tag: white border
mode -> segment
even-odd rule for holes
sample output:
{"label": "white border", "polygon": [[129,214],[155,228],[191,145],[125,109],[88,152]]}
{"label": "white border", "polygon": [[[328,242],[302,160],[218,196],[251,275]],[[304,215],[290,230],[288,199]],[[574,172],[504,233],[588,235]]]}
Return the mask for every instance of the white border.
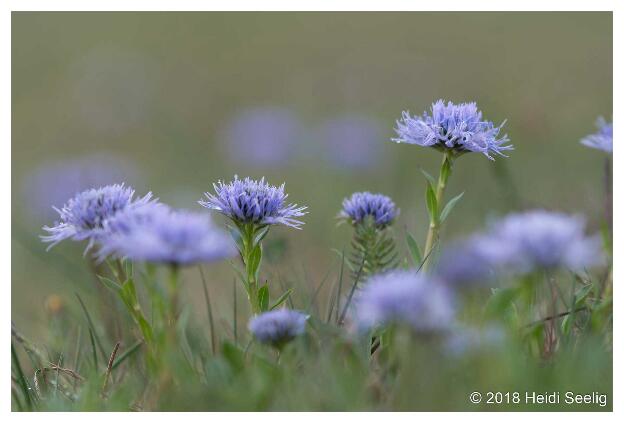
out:
{"label": "white border", "polygon": [[[3,90],[0,102],[0,129],[3,134],[0,153],[2,162],[0,167],[1,189],[1,198],[11,198],[11,65],[11,11],[107,11],[118,10],[122,11],[245,10],[337,11],[348,10],[400,11],[404,10],[439,11],[614,11],[614,82],[614,121],[622,122],[623,87],[621,81],[624,70],[622,60],[624,33],[624,2],[604,0],[581,1],[577,0],[443,0],[432,0],[419,2],[407,0],[386,0],[382,2],[345,0],[288,1],[235,1],[223,2],[186,0],[166,1],[92,0],[88,1],[68,0],[61,1],[43,0],[24,1],[10,0],[4,2],[0,23],[2,62],[0,69]],[[300,421],[317,423],[318,419],[343,422],[356,419],[360,422],[377,421],[390,418],[395,421],[413,422],[417,419],[437,419],[451,416],[437,413],[391,413],[359,413],[355,414],[333,413],[316,414],[299,412],[296,416],[284,413],[186,413],[181,418],[200,421],[208,421],[215,418],[240,419],[259,421],[292,421],[293,417]],[[49,413],[44,416],[26,413],[10,413],[10,389],[9,384],[10,354],[7,342],[1,352],[3,364],[0,368],[5,389],[0,397],[1,410],[11,419],[20,420],[40,419],[64,421],[89,419],[99,421],[114,419],[170,419],[173,415],[160,413],[142,414],[114,414],[94,413],[86,416],[82,413]],[[616,316],[614,326],[614,388],[612,402],[616,413],[567,413],[563,416],[550,413],[507,413],[503,418],[510,421],[565,419],[572,422],[590,419],[613,419],[615,414],[620,412],[622,399],[621,373],[622,341],[621,324]],[[614,278],[616,304],[621,304],[619,273],[619,260],[621,256],[623,237],[621,220],[624,210],[620,188],[624,182],[624,170],[616,164],[620,146],[624,142],[618,129],[614,161]],[[10,208],[6,206],[0,208],[2,227],[1,253],[3,282],[2,309],[4,313],[5,343],[8,339],[8,322],[10,318],[11,243],[10,236]],[[451,415],[468,422],[497,421],[502,417],[497,413],[460,413]]]}

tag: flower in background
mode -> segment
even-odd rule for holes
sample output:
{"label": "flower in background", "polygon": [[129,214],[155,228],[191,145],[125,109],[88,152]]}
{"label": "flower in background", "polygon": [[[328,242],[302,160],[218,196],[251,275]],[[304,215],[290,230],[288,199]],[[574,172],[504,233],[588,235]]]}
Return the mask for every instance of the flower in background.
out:
{"label": "flower in background", "polygon": [[426,147],[433,147],[445,151],[451,151],[458,154],[466,152],[477,152],[482,153],[492,160],[495,154],[505,156],[504,151],[512,150],[513,146],[505,144],[509,141],[507,135],[500,136],[501,129],[505,122],[498,126],[482,118],[482,112],[477,109],[476,102],[455,104],[449,101],[445,104],[443,100],[439,100],[432,104],[430,114],[426,112],[421,116],[411,116],[408,111],[403,112],[401,119],[397,120],[395,131],[399,137],[391,139],[398,143],[414,144]]}
{"label": "flower in background", "polygon": [[127,208],[149,203],[152,199],[151,192],[140,198],[133,199],[135,191],[129,187],[125,187],[123,183],[84,191],[72,198],[60,209],[54,208],[60,214],[60,219],[53,227],[44,226],[43,229],[50,234],[41,237],[42,241],[50,244],[48,249],[66,239],[72,239],[76,241],[89,240],[88,251],[103,233],[105,222]]}
{"label": "flower in background", "polygon": [[451,330],[445,342],[445,352],[452,356],[462,356],[468,354],[490,354],[495,353],[506,345],[506,336],[504,330],[498,326],[487,326],[482,328],[478,328],[466,326],[457,326]]}
{"label": "flower in background", "polygon": [[494,224],[489,235],[502,246],[507,245],[515,250],[515,254],[511,258],[509,264],[524,269],[565,267],[574,270],[578,270],[598,264],[602,259],[600,238],[596,236],[592,237],[585,236],[585,222],[582,218],[561,213],[541,210],[535,210],[522,213],[511,214]]}
{"label": "flower in background", "polygon": [[136,164],[125,158],[103,153],[96,153],[76,158],[47,162],[39,166],[25,177],[22,189],[26,211],[34,218],[45,220],[52,219],[56,213],[51,206],[62,204],[68,199],[81,192],[92,187],[103,186],[124,181],[129,182],[138,182],[139,174]]}
{"label": "flower in background", "polygon": [[355,192],[351,197],[343,199],[343,208],[339,214],[339,218],[344,219],[355,225],[363,222],[369,217],[377,228],[383,228],[392,224],[399,212],[395,204],[390,197],[380,194],[373,194],[369,192]]}
{"label": "flower in background", "polygon": [[259,342],[272,345],[280,349],[286,343],[305,332],[306,321],[308,320],[309,316],[297,311],[282,308],[260,314],[249,321],[248,328]]}
{"label": "flower in background", "polygon": [[603,117],[599,117],[596,123],[598,130],[596,133],[587,136],[582,139],[581,143],[586,146],[604,151],[611,154],[613,150],[613,123],[608,123]]}
{"label": "flower in background", "polygon": [[397,270],[372,276],[356,300],[355,317],[358,327],[362,330],[369,330],[376,327],[394,324],[402,324],[408,326],[417,333],[430,333],[448,330],[454,321],[454,302],[451,292],[445,285],[429,279],[424,275],[413,270]]}
{"label": "flower in background", "polygon": [[382,132],[378,122],[363,116],[349,116],[326,121],[320,129],[317,136],[323,141],[324,150],[329,163],[338,168],[364,168],[369,167],[377,161],[381,154],[379,142]]}
{"label": "flower in background", "polygon": [[100,258],[111,256],[133,260],[176,265],[187,265],[204,262],[214,262],[236,255],[236,248],[226,232],[214,226],[208,215],[193,212],[173,210],[165,206],[156,204],[133,209],[119,215],[107,225],[107,232],[101,242]]}
{"label": "flower in background", "polygon": [[303,129],[296,115],[287,109],[275,107],[262,107],[243,111],[231,122],[225,130],[223,138],[227,153],[231,160],[257,166],[269,166],[282,165],[290,159],[295,152],[296,146],[303,133]]}
{"label": "flower in background", "polygon": [[207,200],[198,202],[202,206],[216,211],[228,217],[238,224],[250,224],[262,226],[279,224],[299,229],[304,223],[294,218],[303,216],[308,212],[303,212],[307,207],[301,207],[296,204],[285,204],[288,195],[284,193],[285,183],[278,187],[270,185],[263,178],[259,181],[248,178],[240,179],[236,175],[234,180],[227,184],[220,181],[213,185],[216,194],[205,193]]}

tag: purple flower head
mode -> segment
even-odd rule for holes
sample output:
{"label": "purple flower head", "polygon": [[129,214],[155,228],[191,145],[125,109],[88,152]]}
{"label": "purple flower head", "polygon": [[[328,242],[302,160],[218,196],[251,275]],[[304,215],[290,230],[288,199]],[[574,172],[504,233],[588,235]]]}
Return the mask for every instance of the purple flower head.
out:
{"label": "purple flower head", "polygon": [[295,151],[297,141],[301,138],[303,130],[297,117],[290,110],[274,107],[262,107],[243,111],[226,128],[223,140],[226,144],[228,154],[232,160],[258,166],[272,166],[284,164],[292,156]]}
{"label": "purple flower head", "polygon": [[330,120],[325,122],[319,132],[319,136],[324,142],[324,147],[329,163],[338,168],[366,168],[371,166],[381,156],[380,146],[378,142],[381,137],[381,130],[377,122],[364,116],[349,116]]}
{"label": "purple flower head", "polygon": [[453,244],[443,251],[435,271],[437,278],[453,286],[487,285],[493,278],[498,270],[508,263],[515,259],[517,252],[515,246],[501,241],[495,237],[478,234]]}
{"label": "purple flower head", "polygon": [[450,328],[454,320],[454,302],[451,292],[445,285],[433,280],[413,270],[397,270],[372,276],[356,299],[355,319],[360,330],[369,330],[379,326],[395,323],[409,325],[415,332],[426,333],[444,331]]}
{"label": "purple flower head", "polygon": [[507,245],[515,251],[509,260],[509,264],[521,270],[529,271],[535,268],[546,268],[565,267],[574,270],[578,270],[598,264],[602,258],[599,238],[585,236],[585,222],[582,218],[561,213],[537,210],[521,213],[511,214],[493,225],[489,236],[494,238],[500,245]]}
{"label": "purple flower head", "polygon": [[133,199],[135,191],[129,187],[125,187],[123,183],[84,191],[71,198],[61,209],[53,208],[60,214],[60,220],[51,227],[46,226],[42,228],[50,234],[41,237],[43,242],[51,243],[48,249],[66,239],[72,239],[76,241],[89,240],[88,251],[103,233],[105,222],[126,209],[149,203],[152,198],[151,192],[141,198]]}
{"label": "purple flower head", "polygon": [[236,249],[232,241],[225,232],[213,225],[208,215],[193,212],[173,210],[163,205],[156,204],[133,209],[121,214],[107,225],[107,232],[101,241],[100,258],[111,256],[133,260],[180,265],[188,265],[203,262],[214,262],[236,255]]}
{"label": "purple flower head", "polygon": [[498,136],[505,122],[496,127],[491,121],[483,120],[481,111],[477,109],[476,102],[455,104],[449,101],[445,104],[443,100],[439,100],[432,104],[430,114],[426,112],[421,116],[410,116],[409,112],[403,112],[401,119],[397,120],[397,126],[395,130],[399,137],[391,140],[400,143],[405,143],[454,151],[458,153],[469,152],[477,152],[482,153],[493,160],[492,155],[497,154],[505,157],[504,151],[513,149],[513,145],[505,145],[509,140],[507,135]]}
{"label": "purple flower head", "polygon": [[280,346],[305,332],[306,322],[309,316],[297,311],[282,308],[275,310],[266,312],[254,317],[249,321],[248,328],[259,342],[276,346]]}
{"label": "purple flower head", "polygon": [[482,328],[478,328],[466,326],[457,326],[452,329],[445,343],[445,352],[450,355],[457,357],[467,355],[490,353],[496,353],[497,350],[504,348],[507,343],[504,330],[498,326],[487,326]]}
{"label": "purple flower head", "polygon": [[119,157],[105,153],[95,153],[89,155],[68,159],[48,161],[38,166],[25,177],[22,189],[26,210],[33,218],[45,222],[53,218],[57,215],[50,205],[60,205],[78,193],[93,187],[103,186],[123,181],[136,182],[139,178],[139,174],[136,164],[123,157]]}
{"label": "purple flower head", "polygon": [[599,130],[595,133],[587,136],[582,139],[581,142],[585,146],[601,150],[611,154],[613,150],[613,123],[609,123],[601,116],[597,121],[596,125]]}
{"label": "purple flower head", "polygon": [[285,204],[288,195],[284,192],[285,183],[278,187],[270,185],[263,178],[258,181],[247,178],[243,180],[236,177],[231,183],[219,182],[213,185],[216,194],[206,193],[207,201],[199,201],[200,205],[209,209],[215,210],[240,224],[271,225],[279,224],[299,229],[303,223],[295,218],[305,215],[305,206],[301,207],[296,204]]}
{"label": "purple flower head", "polygon": [[349,198],[345,198],[343,202],[343,208],[338,217],[344,219],[355,225],[364,222],[367,218],[371,218],[374,223],[379,229],[391,225],[399,212],[394,203],[389,197],[381,194],[373,194],[369,192],[356,192]]}

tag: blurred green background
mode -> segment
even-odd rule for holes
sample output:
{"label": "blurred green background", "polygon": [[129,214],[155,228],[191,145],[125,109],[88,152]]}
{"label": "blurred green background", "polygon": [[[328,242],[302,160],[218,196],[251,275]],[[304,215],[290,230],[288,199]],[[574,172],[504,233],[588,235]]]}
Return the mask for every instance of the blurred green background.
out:
{"label": "blurred green background", "polygon": [[[51,293],[76,308],[74,292],[79,292],[91,303],[99,294],[82,253],[83,246],[65,242],[48,253],[38,239],[43,225],[53,223],[54,215],[47,201],[71,184],[91,182],[90,163],[111,182],[127,181],[141,194],[149,190],[171,205],[201,211],[196,202],[215,180],[239,176],[267,177],[272,184],[284,183],[292,201],[310,206],[303,231],[280,228],[272,230],[266,278],[298,279],[298,289],[313,291],[328,272],[338,272],[337,256],[331,249],[345,246],[351,234],[347,226],[336,227],[335,217],[344,197],[360,189],[390,194],[402,210],[396,233],[401,239],[404,226],[422,242],[427,225],[421,167],[436,173],[441,157],[437,151],[391,143],[394,122],[405,108],[420,115],[435,100],[476,101],[486,117],[498,123],[508,118],[506,129],[517,150],[493,163],[480,154],[469,154],[457,161],[447,197],[467,191],[442,234],[446,241],[480,229],[488,217],[527,207],[550,208],[585,214],[593,231],[601,214],[603,156],[578,144],[580,138],[593,131],[596,116],[612,117],[612,13],[13,13],[12,24],[12,320],[34,340],[46,335]],[[233,272],[226,263],[208,268],[216,316],[231,314]],[[270,143],[273,123],[237,124],[241,120],[277,114],[286,122],[270,157],[252,158],[256,132]],[[205,319],[197,268],[185,272],[185,297]],[[334,120],[344,117],[369,125],[351,137],[327,135]],[[79,166],[69,177],[61,169]],[[246,317],[244,301],[238,311]],[[351,164],[352,155],[362,159]]]}

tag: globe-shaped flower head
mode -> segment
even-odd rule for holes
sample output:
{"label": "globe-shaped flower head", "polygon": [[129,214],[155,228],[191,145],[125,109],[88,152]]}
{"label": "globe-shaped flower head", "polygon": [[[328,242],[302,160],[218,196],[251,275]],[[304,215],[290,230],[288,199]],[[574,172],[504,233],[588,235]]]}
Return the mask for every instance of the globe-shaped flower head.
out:
{"label": "globe-shaped flower head", "polygon": [[414,144],[426,147],[433,147],[445,151],[451,151],[457,154],[468,152],[477,152],[482,153],[492,160],[495,154],[505,156],[504,151],[512,150],[513,146],[505,144],[509,141],[507,135],[500,136],[501,129],[505,122],[498,126],[482,118],[482,112],[478,110],[476,102],[455,104],[450,101],[446,103],[441,99],[432,104],[430,113],[425,112],[422,116],[411,116],[408,111],[403,112],[401,119],[397,120],[397,126],[395,130],[399,137],[391,139],[398,143]]}
{"label": "globe-shaped flower head", "polygon": [[424,275],[413,270],[397,270],[372,276],[356,300],[355,316],[358,326],[361,330],[367,330],[380,326],[392,324],[401,324],[410,327],[414,332],[427,334],[449,329],[454,321],[454,303],[451,293],[444,285],[429,279]]}
{"label": "globe-shaped flower head", "polygon": [[304,333],[307,320],[309,316],[297,311],[286,309],[278,309],[260,314],[249,321],[248,328],[259,342],[269,344],[279,348],[296,337]]}
{"label": "globe-shaped flower head", "polygon": [[377,228],[383,228],[392,224],[398,214],[398,210],[390,197],[380,194],[373,194],[369,192],[355,192],[351,197],[343,199],[343,207],[338,217],[343,219],[354,225],[359,224],[370,218]]}
{"label": "globe-shaped flower head", "polygon": [[582,138],[581,143],[586,146],[604,151],[611,154],[613,150],[613,124],[606,122],[605,118],[599,117],[596,124],[599,130],[595,133]]}
{"label": "globe-shaped flower head", "polygon": [[49,248],[66,239],[72,239],[76,241],[89,240],[88,251],[103,233],[105,222],[126,209],[149,203],[152,197],[151,193],[137,199],[133,199],[135,191],[131,187],[126,187],[122,184],[116,184],[88,190],[81,192],[71,199],[60,209],[54,208],[60,214],[60,220],[51,227],[46,226],[42,228],[50,234],[41,237],[42,241],[50,244]]}
{"label": "globe-shaped flower head", "polygon": [[107,224],[107,232],[102,241],[102,247],[99,253],[100,257],[113,256],[119,258],[125,258],[135,261],[143,261],[176,265],[188,265],[203,262],[213,262],[234,256],[237,252],[234,244],[226,233],[213,225],[208,215],[193,212],[173,210],[163,205],[155,204],[135,208],[119,214]]}
{"label": "globe-shaped flower head", "polygon": [[295,218],[305,215],[304,210],[308,207],[301,207],[295,204],[285,204],[288,195],[284,193],[285,183],[278,187],[267,184],[263,178],[258,181],[247,178],[243,180],[236,177],[231,183],[219,182],[213,185],[216,194],[205,193],[206,201],[199,201],[199,204],[209,209],[215,210],[223,214],[239,224],[250,224],[262,226],[279,224],[299,229],[303,223]]}

